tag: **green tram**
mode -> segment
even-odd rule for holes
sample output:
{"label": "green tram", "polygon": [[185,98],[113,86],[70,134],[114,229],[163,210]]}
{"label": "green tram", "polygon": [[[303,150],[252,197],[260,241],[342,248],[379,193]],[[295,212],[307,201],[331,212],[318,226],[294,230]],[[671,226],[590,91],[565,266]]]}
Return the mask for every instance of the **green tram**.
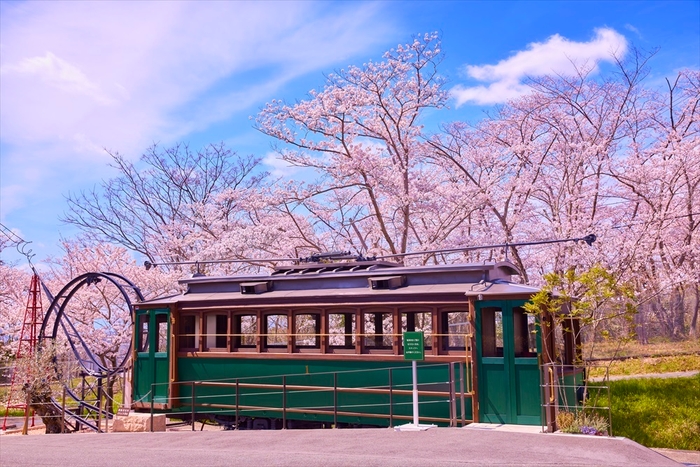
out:
{"label": "green tram", "polygon": [[268,275],[209,277],[198,274],[180,281],[185,293],[141,302],[134,306],[132,409],[160,413],[187,420],[213,419],[231,428],[254,429],[278,428],[396,426],[412,420],[412,363],[403,357],[402,333],[423,331],[424,357],[417,365],[420,422],[450,427],[476,422],[545,425],[553,430],[555,404],[546,403],[553,391],[554,377],[542,369],[547,365],[573,358],[574,349],[579,348],[570,329],[557,340],[550,320],[526,314],[523,305],[538,289],[510,282],[518,270],[509,262],[406,267],[397,263],[358,259],[341,262],[315,262],[279,267]]}

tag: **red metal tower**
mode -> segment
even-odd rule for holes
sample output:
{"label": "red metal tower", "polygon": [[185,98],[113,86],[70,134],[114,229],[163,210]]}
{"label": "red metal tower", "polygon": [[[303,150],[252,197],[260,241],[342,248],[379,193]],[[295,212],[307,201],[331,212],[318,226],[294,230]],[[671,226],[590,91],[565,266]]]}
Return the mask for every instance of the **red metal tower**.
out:
{"label": "red metal tower", "polygon": [[[2,426],[3,431],[7,429],[7,419],[10,409],[24,409],[26,419],[29,409],[24,398],[17,398],[20,392],[15,386],[17,372],[16,370],[20,359],[33,357],[36,349],[39,331],[43,320],[43,311],[40,287],[40,279],[38,275],[35,271],[32,277],[21,333],[11,378],[10,388],[8,395],[6,410]],[[34,418],[32,413],[32,426],[34,426]]]}

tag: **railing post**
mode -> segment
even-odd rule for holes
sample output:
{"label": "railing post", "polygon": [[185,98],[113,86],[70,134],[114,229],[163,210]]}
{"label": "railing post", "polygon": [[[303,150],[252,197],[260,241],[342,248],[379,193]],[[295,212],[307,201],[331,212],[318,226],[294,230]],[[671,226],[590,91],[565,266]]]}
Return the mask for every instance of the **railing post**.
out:
{"label": "railing post", "polygon": [[390,369],[388,369],[389,387],[389,428],[393,427],[393,378],[392,373],[393,375],[393,371],[390,367]]}
{"label": "railing post", "polygon": [[97,434],[102,432],[101,426],[102,416],[102,378],[98,378],[97,381]]}
{"label": "railing post", "polygon": [[286,376],[282,376],[282,398],[283,420],[283,429],[287,428],[286,427],[286,407],[287,403],[286,398]]}
{"label": "railing post", "polygon": [[151,383],[151,391],[150,412],[150,432],[154,432],[154,424],[153,420],[154,414],[154,410],[155,388],[155,383]]}
{"label": "railing post", "polygon": [[195,410],[195,403],[196,399],[195,394],[195,381],[191,381],[191,419],[192,431],[195,431],[195,419],[196,421],[195,415],[196,417]]}
{"label": "railing post", "polygon": [[333,395],[334,417],[334,428],[338,428],[337,414],[338,410],[337,403],[337,372],[333,373],[334,384]]}
{"label": "railing post", "polygon": [[65,421],[66,415],[65,417],[66,411],[65,407],[66,405],[66,388],[64,385],[63,389],[62,394],[61,417],[62,415],[61,424],[61,433],[63,434],[65,431]]}
{"label": "railing post", "polygon": [[[82,371],[81,374],[81,401],[85,401],[86,394],[86,390],[85,386],[86,384],[85,375]],[[78,415],[82,417],[83,413],[83,407],[80,403],[78,406]]]}
{"label": "railing post", "polygon": [[235,414],[236,428],[234,429],[238,430],[239,428],[239,400],[240,402],[239,393],[239,380],[237,377],[236,382],[236,395],[235,400],[236,410]]}
{"label": "railing post", "polygon": [[460,390],[461,412],[461,426],[465,426],[466,421],[465,418],[465,383],[464,379],[465,373],[465,367],[460,361],[459,365],[460,381]]}
{"label": "railing post", "polygon": [[450,427],[456,427],[456,405],[455,382],[455,375],[453,361],[448,363],[448,367],[449,393],[449,403],[450,423]]}
{"label": "railing post", "polygon": [[610,382],[609,379],[607,372],[608,373],[609,369],[606,368],[606,376],[605,380],[608,399],[607,402],[608,414],[609,432],[608,436],[613,437],[612,423],[611,408]]}

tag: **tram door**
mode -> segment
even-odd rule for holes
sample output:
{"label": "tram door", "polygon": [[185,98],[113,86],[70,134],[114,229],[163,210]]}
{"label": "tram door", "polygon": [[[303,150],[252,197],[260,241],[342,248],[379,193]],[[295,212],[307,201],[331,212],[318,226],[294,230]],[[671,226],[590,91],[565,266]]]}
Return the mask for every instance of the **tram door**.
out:
{"label": "tram door", "polygon": [[136,358],[133,379],[134,391],[133,398],[134,402],[146,403],[150,404],[151,400],[156,404],[165,404],[168,400],[170,324],[170,314],[168,309],[159,309],[157,310],[137,310],[136,315]]}
{"label": "tram door", "polygon": [[526,301],[481,301],[476,303],[476,334],[478,373],[479,412],[481,422],[535,425],[541,424],[541,401],[537,352],[538,335],[534,317],[527,315],[522,307]]}

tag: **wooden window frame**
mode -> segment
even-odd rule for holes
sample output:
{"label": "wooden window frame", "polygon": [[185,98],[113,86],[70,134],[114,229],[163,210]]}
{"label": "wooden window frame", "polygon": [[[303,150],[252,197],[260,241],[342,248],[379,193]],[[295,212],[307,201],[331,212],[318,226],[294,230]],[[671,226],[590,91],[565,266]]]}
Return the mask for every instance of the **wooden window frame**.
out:
{"label": "wooden window frame", "polygon": [[439,353],[443,355],[464,355],[470,347],[471,343],[469,338],[465,336],[464,339],[464,347],[452,347],[448,345],[444,345],[446,341],[449,344],[450,334],[460,335],[456,333],[450,333],[449,327],[448,316],[451,313],[465,313],[466,322],[471,329],[472,336],[474,331],[474,329],[468,303],[464,306],[456,307],[448,307],[440,308],[438,312],[439,318],[439,335],[440,333]]}
{"label": "wooden window frame", "polygon": [[[199,351],[199,343],[201,335],[199,324],[200,318],[200,313],[183,313],[179,315],[177,331],[178,331],[177,338],[178,352],[188,352]],[[194,321],[194,331],[192,336],[184,335],[191,333],[185,331],[185,319],[190,318]],[[193,345],[191,346],[182,346],[182,340],[191,337]]]}
{"label": "wooden window frame", "polygon": [[[356,354],[359,347],[359,342],[361,339],[357,337],[358,308],[337,308],[325,310],[326,323],[324,327],[324,340],[327,344],[325,353],[330,354]],[[346,343],[342,345],[331,345],[330,341],[331,337],[330,320],[330,315],[341,315],[352,317],[350,321],[350,336],[347,335],[348,325],[346,320],[344,332]],[[354,323],[354,329],[351,327]],[[349,338],[349,344],[347,341]]]}
{"label": "wooden window frame", "polygon": [[[292,311],[292,328],[293,330],[291,338],[292,342],[292,351],[296,353],[321,353],[322,343],[322,318],[324,314],[324,310],[313,308],[307,309],[300,309]],[[316,343],[312,345],[300,345],[296,342],[299,336],[299,330],[297,326],[297,318],[304,315],[315,316],[314,335],[316,339]]]}
{"label": "wooden window frame", "polygon": [[[402,307],[397,310],[397,314],[399,326],[397,329],[400,329],[402,334],[407,331],[409,331],[410,323],[408,316],[412,314],[415,318],[415,314],[420,313],[429,315],[431,328],[430,335],[424,335],[424,340],[428,340],[424,347],[426,356],[435,354],[435,340],[434,336],[436,333],[437,327],[435,324],[435,308],[426,306],[420,307],[410,306],[412,307]],[[400,354],[403,355],[403,346],[402,337],[398,337],[398,346],[400,350]],[[407,324],[406,331],[403,328],[403,317],[404,313],[407,317]],[[415,323],[414,321],[413,331],[415,331]]]}
{"label": "wooden window frame", "polygon": [[[292,314],[290,310],[263,310],[261,314],[262,318],[261,337],[262,343],[261,341],[260,352],[277,353],[292,353],[293,340],[291,334],[290,329],[293,322],[292,318]],[[287,318],[286,343],[274,344],[268,344],[268,338],[274,335],[269,334],[268,319],[271,316],[283,316]]]}
{"label": "wooden window frame", "polygon": [[[231,314],[231,352],[254,353],[258,353],[260,350],[260,313],[256,310],[247,310],[245,311],[233,311]],[[245,345],[241,344],[243,337],[241,318],[249,316],[255,318],[255,332],[250,334],[253,338],[253,343]]]}
{"label": "wooden window frame", "polygon": [[[200,334],[202,343],[202,351],[215,353],[229,352],[231,341],[230,337],[231,323],[231,313],[227,310],[217,310],[215,311],[207,311],[202,313],[202,319],[204,326]],[[225,316],[226,320],[225,330],[223,334],[219,333],[217,328],[219,324],[218,319],[219,316]],[[209,331],[209,317],[215,316],[214,327],[213,333]],[[217,340],[223,337],[225,341],[223,346],[218,346]],[[214,346],[209,346],[209,339],[213,336],[214,342]]]}
{"label": "wooden window frame", "polygon": [[[361,352],[364,354],[390,354],[399,355],[398,339],[395,335],[397,316],[396,308],[382,307],[361,308],[361,333]],[[381,336],[382,342],[389,336],[391,345],[382,344],[381,346],[375,345],[367,345],[368,334],[365,325],[365,316],[374,314],[374,327],[375,331],[373,335],[376,344],[377,340],[377,336]],[[377,334],[376,315],[389,315],[391,318],[392,326],[391,335],[384,334],[383,323],[386,318],[382,317],[380,326],[382,332]]]}

